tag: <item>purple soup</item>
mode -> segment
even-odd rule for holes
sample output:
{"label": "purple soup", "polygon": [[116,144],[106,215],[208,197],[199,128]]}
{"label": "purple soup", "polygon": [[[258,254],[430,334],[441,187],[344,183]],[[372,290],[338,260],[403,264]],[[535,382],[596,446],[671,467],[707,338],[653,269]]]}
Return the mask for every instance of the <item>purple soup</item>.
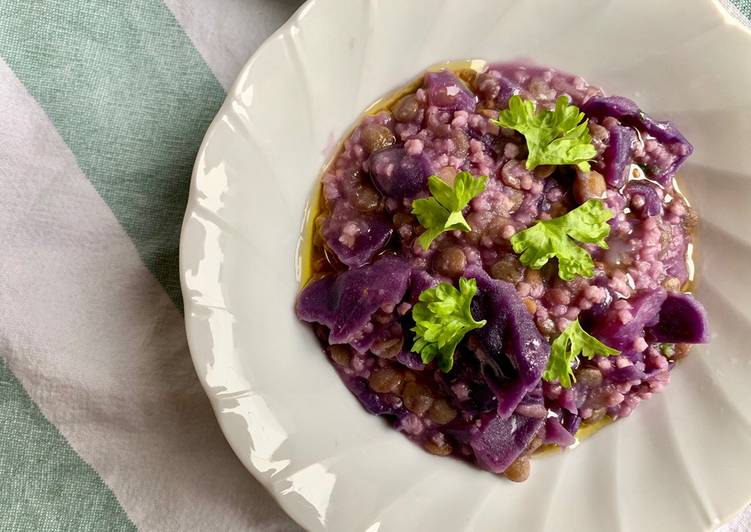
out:
{"label": "purple soup", "polygon": [[[709,341],[706,312],[690,293],[692,234],[699,220],[674,183],[677,171],[694,149],[673,124],[653,119],[627,98],[610,96],[581,78],[552,69],[515,64],[494,64],[479,70],[459,69],[430,72],[397,100],[360,119],[323,175],[320,207],[314,222],[310,273],[295,305],[299,318],[310,323],[341,380],[369,413],[385,417],[392,426],[432,454],[456,457],[515,481],[524,481],[530,473],[530,457],[541,448],[572,446],[579,430],[629,416],[639,404],[664,388],[677,361],[687,355],[690,345]],[[414,206],[429,199],[436,215],[451,213],[465,222],[441,230],[428,245],[418,240],[431,226]],[[436,192],[435,182],[458,195],[459,181],[469,175],[485,184],[453,208]],[[551,240],[526,238],[529,246],[555,250],[533,265],[530,255],[513,251],[533,226],[548,228]],[[473,291],[455,320],[424,301],[445,294],[444,304],[459,304],[459,289],[471,283]],[[558,234],[565,221],[594,204],[608,215],[599,221],[580,216],[577,227]],[[521,101],[529,117],[542,116],[533,130],[506,124]],[[575,260],[559,249],[563,244],[590,268],[583,274],[563,276],[563,261]],[[569,126],[553,127],[557,102],[573,113]],[[582,237],[598,223],[606,235],[599,243]],[[574,160],[568,139],[573,139],[584,156]],[[456,340],[442,344],[424,346],[443,334]],[[474,324],[463,332],[453,330],[463,318]],[[529,164],[547,157],[556,163]]]}

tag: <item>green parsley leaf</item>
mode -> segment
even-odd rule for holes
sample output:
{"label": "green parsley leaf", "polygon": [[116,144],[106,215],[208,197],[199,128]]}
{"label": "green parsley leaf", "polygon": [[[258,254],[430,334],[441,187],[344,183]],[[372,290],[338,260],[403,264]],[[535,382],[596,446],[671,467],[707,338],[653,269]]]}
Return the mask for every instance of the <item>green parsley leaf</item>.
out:
{"label": "green parsley leaf", "polygon": [[675,355],[675,344],[664,343],[660,344],[658,348],[664,357],[671,358]]}
{"label": "green parsley leaf", "polygon": [[538,113],[535,103],[530,100],[523,100],[518,94],[509,98],[509,107],[499,113],[498,119],[491,121],[500,127],[516,130],[525,137],[529,153],[526,166],[529,170],[541,165],[558,165],[575,164],[583,171],[590,171],[589,160],[595,157],[596,153],[588,127],[588,121],[578,107],[570,104],[567,96],[560,96],[556,101],[555,111],[543,109]]}
{"label": "green parsley leaf", "polygon": [[475,279],[460,278],[458,291],[452,284],[443,283],[422,292],[412,311],[412,315],[416,325],[412,330],[415,334],[415,340],[411,350],[421,355],[422,361],[427,364],[436,359],[438,367],[445,372],[450,371],[453,365],[454,353],[459,342],[469,331],[483,327],[487,321],[476,321],[471,314],[470,304],[477,291]]}
{"label": "green parsley leaf", "polygon": [[485,188],[487,176],[475,177],[465,171],[457,174],[453,188],[436,176],[430,176],[428,180],[429,187],[432,197],[415,200],[412,205],[412,212],[426,230],[417,240],[426,251],[434,239],[443,232],[457,230],[469,232],[471,228],[462,214],[462,210],[468,205],[469,201],[481,193]]}
{"label": "green parsley leaf", "polygon": [[595,244],[604,249],[608,248],[605,238],[609,235],[610,227],[606,222],[614,216],[601,200],[591,199],[560,217],[549,220],[541,220],[531,227],[517,233],[510,239],[514,252],[520,255],[520,260],[525,266],[535,269],[540,269],[553,257],[558,258],[559,274],[561,279],[568,281],[577,276],[590,277],[594,274],[594,263],[590,255],[575,242]]}
{"label": "green parsley leaf", "polygon": [[570,388],[575,380],[572,364],[579,355],[592,360],[595,355],[606,356],[619,355],[620,351],[610,348],[583,330],[577,318],[551,344],[551,354],[545,371],[542,378],[547,381],[557,381],[565,388]]}

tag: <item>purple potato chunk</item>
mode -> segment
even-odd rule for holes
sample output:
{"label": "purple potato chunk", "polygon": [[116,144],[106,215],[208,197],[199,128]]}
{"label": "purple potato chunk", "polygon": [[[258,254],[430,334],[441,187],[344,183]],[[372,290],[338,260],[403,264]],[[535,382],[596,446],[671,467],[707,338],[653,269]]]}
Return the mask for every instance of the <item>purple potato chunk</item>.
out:
{"label": "purple potato chunk", "polygon": [[645,328],[656,324],[659,316],[660,309],[667,296],[665,290],[661,289],[640,291],[630,299],[632,319],[624,323],[620,320],[619,310],[611,306],[604,316],[594,324],[591,334],[610,347],[626,352],[632,350],[634,340],[642,336]]}
{"label": "purple potato chunk", "polygon": [[648,376],[645,372],[639,369],[633,364],[623,367],[615,367],[608,374],[608,380],[609,380],[615,383],[624,383],[632,381],[642,381]]}
{"label": "purple potato chunk", "polygon": [[522,399],[515,409],[515,413],[521,415],[528,417],[534,417],[543,419],[547,417],[548,412],[543,403],[542,384],[539,384],[536,388],[523,397]]}
{"label": "purple potato chunk", "polygon": [[553,417],[550,417],[545,420],[545,432],[543,442],[547,444],[554,444],[563,447],[567,447],[575,443],[576,439],[569,431],[565,429],[559,420]]}
{"label": "purple potato chunk", "polygon": [[504,68],[502,64],[495,66],[491,66],[487,72],[479,74],[474,84],[477,89],[477,93],[481,100],[495,103],[499,108],[503,108],[507,107],[509,99],[514,95],[518,95],[523,92],[522,87],[508,75],[504,74]]}
{"label": "purple potato chunk", "polygon": [[476,105],[476,98],[472,92],[467,88],[463,81],[448,70],[443,70],[438,72],[430,72],[425,75],[424,82],[424,87],[426,91],[429,105],[433,106],[446,111],[457,111],[461,110],[469,112],[474,112]]}
{"label": "purple potato chunk", "polygon": [[378,151],[372,154],[368,161],[371,176],[376,186],[385,196],[397,199],[412,198],[427,190],[427,179],[433,172],[431,161],[425,154],[415,155],[408,155],[403,146],[396,146]]}
{"label": "purple potato chunk", "polygon": [[566,410],[564,410],[561,419],[561,425],[571,434],[576,434],[579,429],[582,423],[582,419],[580,415]]}
{"label": "purple potato chunk", "polygon": [[636,140],[636,135],[632,129],[627,127],[616,126],[610,130],[610,140],[608,145],[603,154],[604,166],[603,176],[609,186],[620,189],[626,182],[629,163],[631,156],[632,149]]}
{"label": "purple potato chunk", "polygon": [[707,312],[701,304],[689,294],[683,293],[669,293],[660,310],[658,323],[647,329],[647,337],[650,341],[665,343],[687,343],[691,344],[708,343],[710,339],[710,335]]}
{"label": "purple potato chunk", "polygon": [[365,334],[369,332],[364,330],[379,307],[397,305],[405,295],[411,271],[409,265],[403,259],[391,256],[384,256],[374,263],[357,269],[352,269],[335,276],[328,276],[310,283],[302,291],[297,302],[296,309],[298,317],[304,321],[319,323],[329,328],[329,344],[355,343]]}
{"label": "purple potato chunk", "polygon": [[532,418],[516,414],[504,418],[496,414],[487,414],[481,418],[479,430],[471,436],[469,444],[474,452],[478,464],[490,471],[496,473],[502,473],[525,451],[534,437],[540,432],[545,420],[540,418]]}
{"label": "purple potato chunk", "polygon": [[644,200],[644,204],[639,210],[641,217],[644,218],[661,215],[663,207],[662,201],[657,192],[654,185],[644,181],[631,181],[625,188],[624,193],[630,200],[635,195],[640,195]]}
{"label": "purple potato chunk", "polygon": [[669,148],[677,157],[669,167],[659,169],[654,175],[662,184],[666,184],[673,176],[693,151],[693,147],[674,125],[667,121],[657,121],[642,111],[635,102],[625,97],[613,96],[596,96],[586,101],[581,107],[582,111],[589,116],[601,119],[607,116],[611,116],[617,119],[623,124],[644,131]]}
{"label": "purple potato chunk", "polygon": [[456,360],[451,371],[447,373],[439,372],[435,374],[436,379],[450,398],[453,405],[462,411],[472,415],[476,415],[497,410],[497,399],[487,384],[483,375],[481,365],[477,358],[470,353],[462,353]]}
{"label": "purple potato chunk", "polygon": [[341,263],[351,268],[360,267],[367,263],[385,246],[392,234],[393,230],[388,216],[382,212],[371,214],[362,213],[343,202],[337,202],[330,216],[325,220],[322,230],[323,237],[327,245],[333,252]]}
{"label": "purple potato chunk", "polygon": [[498,415],[502,418],[508,418],[526,395],[538,386],[550,354],[550,346],[537,328],[531,316],[519,298],[513,285],[503,281],[491,279],[481,268],[474,267],[467,270],[467,276],[477,280],[478,292],[472,303],[472,313],[476,320],[487,319],[486,326],[472,333],[472,337],[477,343],[474,353],[480,361],[484,378],[498,399]]}

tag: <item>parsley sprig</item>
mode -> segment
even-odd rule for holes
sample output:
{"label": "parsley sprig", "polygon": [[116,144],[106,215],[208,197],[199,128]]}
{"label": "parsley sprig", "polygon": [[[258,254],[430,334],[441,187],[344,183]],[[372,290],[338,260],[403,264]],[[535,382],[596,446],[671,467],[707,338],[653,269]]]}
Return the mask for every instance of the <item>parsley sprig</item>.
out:
{"label": "parsley sprig", "polygon": [[538,111],[534,102],[515,95],[509,99],[509,108],[501,111],[497,120],[491,120],[498,126],[518,131],[525,137],[529,153],[526,166],[529,170],[541,165],[576,165],[583,171],[590,171],[589,160],[595,157],[596,153],[588,127],[588,121],[578,107],[570,104],[567,96],[560,96],[553,111],[545,109]]}
{"label": "parsley sprig", "polygon": [[484,191],[487,180],[487,176],[475,177],[465,171],[457,174],[452,188],[437,176],[430,176],[428,180],[429,187],[432,197],[415,200],[412,205],[412,212],[417,218],[420,224],[426,229],[418,239],[418,243],[426,250],[437,236],[446,231],[459,230],[465,232],[470,232],[471,228],[464,218],[462,211],[472,199]]}
{"label": "parsley sprig", "polygon": [[597,355],[604,356],[620,355],[620,351],[609,347],[584,331],[577,319],[568,325],[564,332],[551,343],[551,352],[546,369],[542,378],[547,381],[557,381],[565,388],[570,388],[575,380],[572,365],[576,358],[580,356],[590,359]]}
{"label": "parsley sprig", "polygon": [[439,369],[447,373],[453,367],[454,353],[458,344],[467,333],[484,326],[486,321],[476,321],[471,314],[470,304],[477,291],[476,279],[460,278],[459,289],[448,283],[442,283],[421,293],[418,301],[413,308],[412,315],[416,325],[412,330],[415,334],[415,340],[412,348],[413,352],[420,354],[422,361],[427,364],[436,359]]}
{"label": "parsley sprig", "polygon": [[605,207],[601,200],[591,199],[580,206],[557,218],[539,221],[534,225],[517,233],[510,239],[514,252],[520,255],[520,260],[525,266],[535,269],[541,269],[553,256],[558,259],[559,278],[568,281],[577,276],[590,277],[594,274],[594,263],[592,257],[577,242],[595,244],[604,249],[608,248],[605,238],[609,235],[610,229],[607,221],[613,217],[613,213]]}

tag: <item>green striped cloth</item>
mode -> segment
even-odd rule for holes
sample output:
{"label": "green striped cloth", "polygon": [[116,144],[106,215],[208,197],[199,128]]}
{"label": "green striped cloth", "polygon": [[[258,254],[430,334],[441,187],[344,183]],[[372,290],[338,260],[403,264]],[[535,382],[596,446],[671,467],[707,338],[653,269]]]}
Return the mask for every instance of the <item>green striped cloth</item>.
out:
{"label": "green striped cloth", "polygon": [[[0,241],[3,251],[0,270],[0,531],[239,530],[272,531],[298,530],[240,464],[224,441],[193,371],[185,339],[177,269],[178,236],[194,157],[207,127],[240,67],[255,48],[299,6],[297,0],[0,0],[0,174],[3,186],[0,198]],[[735,0],[737,12],[751,15],[750,0]],[[750,530],[749,517],[723,530]]]}

